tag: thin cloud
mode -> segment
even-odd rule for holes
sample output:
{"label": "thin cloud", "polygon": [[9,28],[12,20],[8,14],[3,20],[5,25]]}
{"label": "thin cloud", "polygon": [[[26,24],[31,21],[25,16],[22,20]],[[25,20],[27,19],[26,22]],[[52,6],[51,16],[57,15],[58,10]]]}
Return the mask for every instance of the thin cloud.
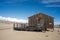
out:
{"label": "thin cloud", "polygon": [[60,2],[60,0],[42,0],[42,3],[51,3]]}
{"label": "thin cloud", "polygon": [[58,4],[60,1],[60,0],[42,0],[42,2],[40,3],[45,4],[45,7],[60,7],[60,4]]}
{"label": "thin cloud", "polygon": [[28,20],[20,19],[15,18],[7,17],[0,16],[0,20],[7,21],[13,22],[24,23],[28,23]]}
{"label": "thin cloud", "polygon": [[60,5],[47,5],[44,7],[60,7]]}

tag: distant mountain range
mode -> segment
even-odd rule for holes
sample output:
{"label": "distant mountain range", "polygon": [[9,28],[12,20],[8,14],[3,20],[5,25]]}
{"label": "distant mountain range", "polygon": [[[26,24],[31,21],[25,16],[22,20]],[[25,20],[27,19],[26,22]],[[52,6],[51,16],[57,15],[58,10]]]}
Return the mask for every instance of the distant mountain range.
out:
{"label": "distant mountain range", "polygon": [[60,25],[53,25],[55,26],[53,27],[60,28]]}
{"label": "distant mountain range", "polygon": [[16,23],[14,22],[4,20],[0,20],[0,23]]}
{"label": "distant mountain range", "polygon": [[10,21],[4,20],[0,20],[0,23],[24,23],[22,22],[18,22]]}
{"label": "distant mountain range", "polygon": [[7,22],[18,23],[28,23],[28,20],[20,19],[15,18],[7,17],[0,16],[0,22]]}

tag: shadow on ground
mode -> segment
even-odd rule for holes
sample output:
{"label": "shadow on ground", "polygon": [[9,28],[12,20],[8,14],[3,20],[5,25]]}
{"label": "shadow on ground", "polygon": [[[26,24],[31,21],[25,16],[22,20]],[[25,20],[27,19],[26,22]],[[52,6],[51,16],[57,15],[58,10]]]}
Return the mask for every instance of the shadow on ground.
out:
{"label": "shadow on ground", "polygon": [[[23,31],[34,32],[43,32],[40,30],[30,30],[18,29],[14,29],[12,30],[19,31]],[[49,31],[48,29],[47,31]]]}

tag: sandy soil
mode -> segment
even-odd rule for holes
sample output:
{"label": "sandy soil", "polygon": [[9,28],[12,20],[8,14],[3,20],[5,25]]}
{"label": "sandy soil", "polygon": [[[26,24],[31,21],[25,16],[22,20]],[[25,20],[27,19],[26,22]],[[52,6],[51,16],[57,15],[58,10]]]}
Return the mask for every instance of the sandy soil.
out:
{"label": "sandy soil", "polygon": [[11,28],[12,29],[0,29],[0,40],[60,40],[60,30],[59,32],[60,29],[56,28],[55,28],[54,32],[52,32],[48,31],[44,33],[42,32],[38,32],[26,31],[16,31]]}
{"label": "sandy soil", "polygon": [[0,21],[0,29],[7,28],[13,28],[13,23],[1,23]]}

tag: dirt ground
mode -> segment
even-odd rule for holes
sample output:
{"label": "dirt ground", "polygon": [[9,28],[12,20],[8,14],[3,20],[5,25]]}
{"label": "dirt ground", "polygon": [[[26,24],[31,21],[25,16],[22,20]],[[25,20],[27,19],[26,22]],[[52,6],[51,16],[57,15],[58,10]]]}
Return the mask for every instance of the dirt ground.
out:
{"label": "dirt ground", "polygon": [[47,31],[45,33],[41,32],[37,32],[27,31],[18,31],[12,29],[12,28],[9,28],[5,29],[0,29],[0,40],[60,40],[60,29],[59,28],[55,28],[54,31],[55,32]]}

